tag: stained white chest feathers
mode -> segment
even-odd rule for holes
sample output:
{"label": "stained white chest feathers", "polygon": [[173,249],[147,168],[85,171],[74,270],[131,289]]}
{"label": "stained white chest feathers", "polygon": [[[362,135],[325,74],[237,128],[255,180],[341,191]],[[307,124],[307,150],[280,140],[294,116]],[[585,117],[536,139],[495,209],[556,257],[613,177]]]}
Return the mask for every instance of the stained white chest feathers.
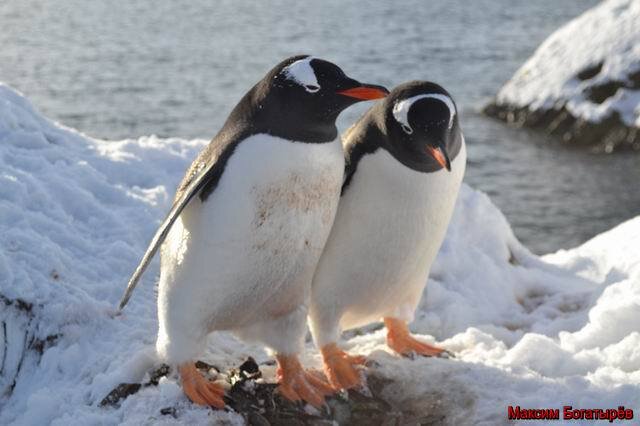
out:
{"label": "stained white chest feathers", "polygon": [[[308,295],[312,275],[332,226],[339,198],[344,162],[340,142],[312,144],[289,141],[267,135],[255,135],[239,144],[228,161],[218,185],[205,201],[196,198],[184,211],[170,233],[163,250],[160,296],[180,310],[189,309],[198,322],[217,329],[237,328],[254,321],[284,314],[302,303]],[[241,310],[237,306],[256,306],[257,299],[263,302],[257,310]]]}

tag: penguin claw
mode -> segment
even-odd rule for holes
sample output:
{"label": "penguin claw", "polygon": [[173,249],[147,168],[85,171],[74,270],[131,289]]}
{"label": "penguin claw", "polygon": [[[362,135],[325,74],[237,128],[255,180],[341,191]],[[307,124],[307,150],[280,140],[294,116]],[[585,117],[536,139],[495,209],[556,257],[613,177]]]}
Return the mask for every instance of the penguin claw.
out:
{"label": "penguin claw", "polygon": [[224,408],[225,404],[223,398],[225,392],[222,387],[208,380],[196,369],[195,364],[189,362],[179,366],[179,372],[181,377],[184,394],[193,402],[200,405],[211,406],[220,409]]}
{"label": "penguin claw", "polygon": [[388,331],[387,338],[387,343],[390,348],[401,355],[412,358],[416,355],[430,357],[453,358],[454,354],[445,349],[422,342],[418,340],[411,335],[405,322],[394,318],[385,318],[384,321]]}
{"label": "penguin claw", "polygon": [[359,369],[355,367],[366,363],[366,357],[358,355],[357,356],[351,355],[339,349],[335,343],[331,343],[321,348],[324,364],[324,370],[329,382],[335,390],[350,389],[359,386],[362,382]]}
{"label": "penguin claw", "polygon": [[442,351],[437,357],[447,359],[455,358],[456,357],[454,353],[446,349],[443,349],[443,353]]}
{"label": "penguin claw", "polygon": [[388,339],[388,346],[396,352],[404,356],[421,355],[419,356],[433,357],[448,358],[450,353],[450,352],[444,349],[421,342],[409,335],[400,339]]}
{"label": "penguin claw", "polygon": [[311,371],[305,371],[296,356],[284,356],[280,355],[276,357],[278,366],[277,371],[278,390],[282,396],[291,401],[304,401],[319,409],[325,404],[325,396],[333,394],[333,389],[324,379],[319,373]]}

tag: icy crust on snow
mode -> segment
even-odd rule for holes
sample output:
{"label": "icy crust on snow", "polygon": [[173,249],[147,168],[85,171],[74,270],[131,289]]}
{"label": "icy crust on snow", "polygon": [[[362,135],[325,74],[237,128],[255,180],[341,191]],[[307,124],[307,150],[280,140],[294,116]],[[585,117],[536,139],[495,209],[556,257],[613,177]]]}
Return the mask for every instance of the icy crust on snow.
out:
{"label": "icy crust on snow", "polygon": [[[592,122],[599,122],[616,111],[627,126],[640,128],[640,24],[640,2],[633,0],[607,0],[566,24],[548,37],[532,56],[503,87],[497,96],[497,104],[505,104],[517,107],[527,107],[531,110],[550,110],[564,105],[573,116]],[[589,93],[604,92],[591,99]],[[607,93],[609,85],[614,88],[612,93]],[[624,86],[614,91],[618,85]]]}
{"label": "icy crust on snow", "polygon": [[[129,276],[170,203],[171,196],[186,167],[206,141],[147,138],[111,142],[96,140],[46,120],[24,98],[6,86],[0,86],[0,295],[11,304],[0,303],[0,362],[0,424],[140,424],[154,422],[177,424],[213,423],[242,424],[241,415],[196,407],[185,399],[175,375],[161,379],[158,386],[146,387],[114,407],[100,408],[99,402],[120,383],[140,383],[158,363],[153,349],[156,331],[155,286],[159,266],[155,261],[121,317],[113,314]],[[640,216],[574,249],[537,258],[528,252],[515,238],[507,221],[486,195],[463,185],[454,216],[412,327],[424,340],[436,341],[456,353],[456,359],[403,359],[391,354],[384,344],[384,331],[371,327],[345,343],[349,350],[369,355],[376,363],[370,366],[369,377],[383,387],[383,394],[398,408],[452,424],[478,423],[495,424],[506,420],[507,405],[560,408],[565,404],[580,408],[617,408],[620,404],[640,410]],[[239,364],[251,355],[261,364],[269,358],[260,347],[239,342],[223,332],[211,336],[203,360],[224,369]],[[309,340],[303,362],[310,366],[319,366],[319,356]],[[261,365],[265,377],[272,378],[274,367]],[[175,407],[175,417],[161,414],[161,408]]]}

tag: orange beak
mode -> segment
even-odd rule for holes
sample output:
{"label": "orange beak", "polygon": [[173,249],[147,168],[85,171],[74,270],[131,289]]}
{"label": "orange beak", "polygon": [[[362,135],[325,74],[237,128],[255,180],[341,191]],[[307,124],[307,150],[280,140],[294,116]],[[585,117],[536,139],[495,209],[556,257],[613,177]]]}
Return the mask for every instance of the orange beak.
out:
{"label": "orange beak", "polygon": [[450,161],[447,155],[444,153],[442,148],[438,147],[438,148],[427,146],[427,150],[432,157],[436,160],[441,167],[451,171]]}
{"label": "orange beak", "polygon": [[372,100],[376,99],[383,98],[389,93],[387,89],[381,86],[369,85],[363,85],[361,86],[337,92],[339,94],[361,100]]}

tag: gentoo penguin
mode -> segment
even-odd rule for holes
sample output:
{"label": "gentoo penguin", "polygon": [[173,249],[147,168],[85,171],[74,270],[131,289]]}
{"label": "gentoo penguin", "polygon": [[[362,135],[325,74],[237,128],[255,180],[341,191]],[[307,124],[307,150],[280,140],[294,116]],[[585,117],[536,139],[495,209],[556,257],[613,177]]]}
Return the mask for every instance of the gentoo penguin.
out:
{"label": "gentoo penguin", "polygon": [[440,354],[444,350],[419,341],[409,334],[407,323],[411,322],[426,283],[431,265],[445,236],[465,170],[466,156],[464,139],[460,128],[456,106],[448,92],[432,82],[415,81],[400,85],[385,99],[373,106],[344,136],[346,163],[345,179],[335,222],[313,279],[310,312],[310,324],[315,343],[322,351],[325,373],[334,388],[348,388],[358,385],[359,379],[355,365],[364,362],[364,357],[348,355],[336,345],[340,330],[357,327],[382,319],[386,325],[388,346],[402,355],[416,353],[429,356]]}
{"label": "gentoo penguin", "polygon": [[312,276],[333,223],[343,181],[344,157],[335,122],[341,111],[359,101],[384,97],[389,92],[381,86],[362,84],[348,76],[334,63],[308,56],[294,56],[278,64],[241,99],[219,132],[191,165],[178,188],[172,209],[158,230],[130,281],[120,306],[125,305],[135,285],[157,249],[161,246],[161,269],[158,293],[159,327],[156,348],[161,360],[178,367],[185,394],[195,403],[223,408],[223,389],[205,379],[195,368],[194,361],[203,351],[207,335],[214,330],[230,330],[240,337],[260,342],[275,352],[279,389],[285,397],[319,406],[331,389],[326,382],[303,370],[297,356],[303,344]]}

